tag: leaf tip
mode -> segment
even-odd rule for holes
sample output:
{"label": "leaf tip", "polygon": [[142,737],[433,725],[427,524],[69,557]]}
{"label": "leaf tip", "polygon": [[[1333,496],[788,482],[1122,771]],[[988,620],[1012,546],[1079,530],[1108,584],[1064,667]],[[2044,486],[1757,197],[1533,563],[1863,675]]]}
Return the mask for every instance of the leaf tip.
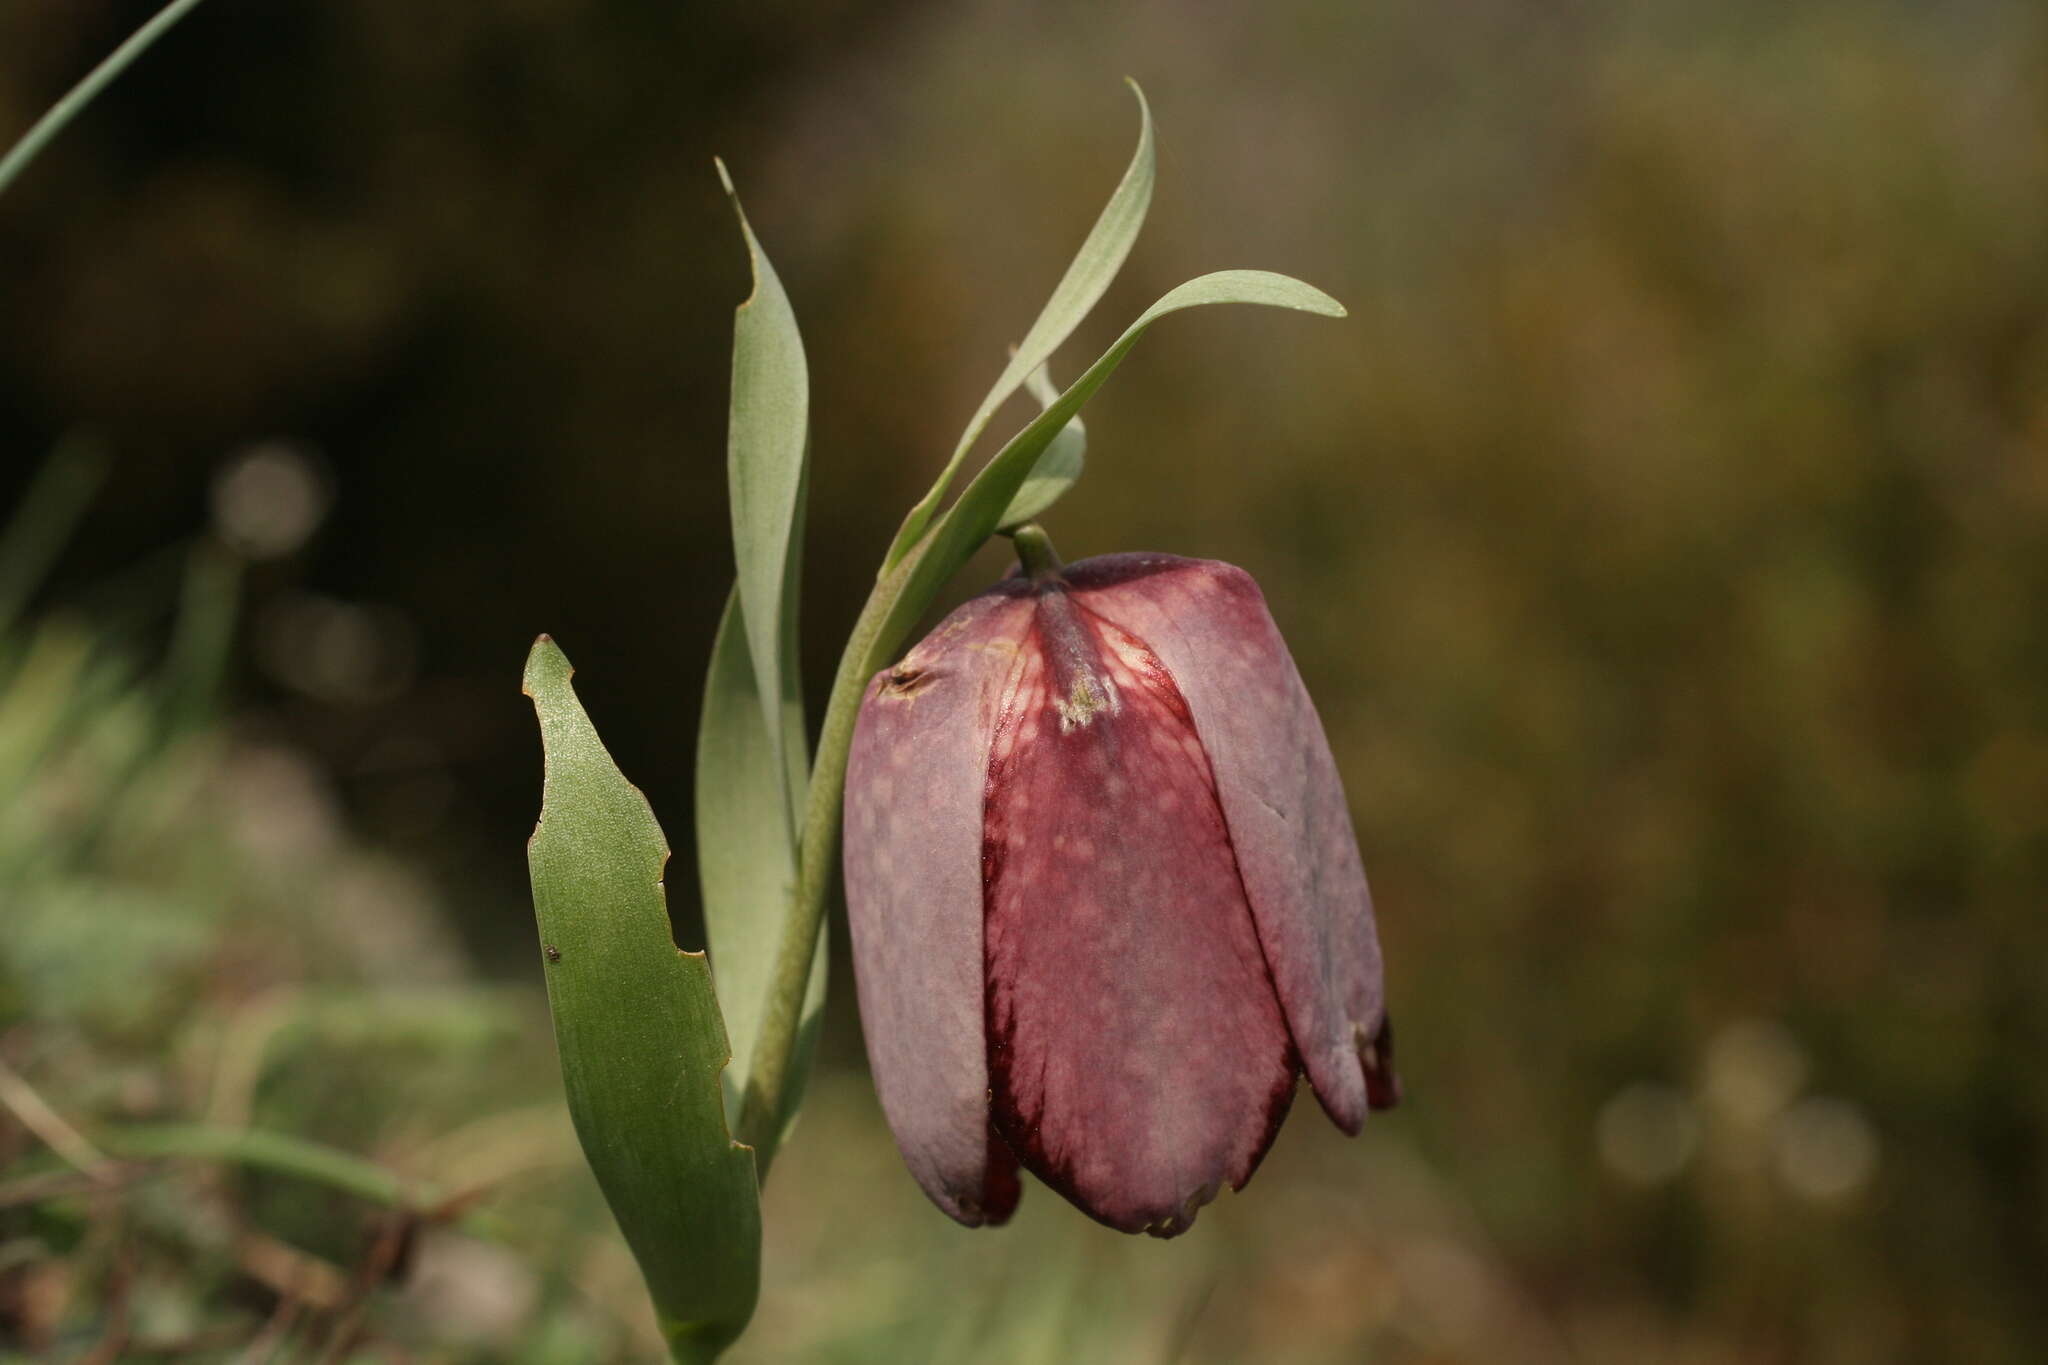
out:
{"label": "leaf tip", "polygon": [[1298,309],[1317,315],[1340,319],[1349,317],[1348,309],[1335,298],[1314,286],[1299,282],[1305,294],[1295,305]]}
{"label": "leaf tip", "polygon": [[550,635],[543,633],[536,637],[525,663],[522,679],[522,694],[538,701],[543,691],[568,682],[574,670],[566,656]]}
{"label": "leaf tip", "polygon": [[736,216],[748,255],[752,289],[738,307],[742,311],[749,307],[760,294],[762,276],[773,273],[756,239],[729,171],[721,157],[713,156],[714,164],[725,192]]}
{"label": "leaf tip", "polygon": [[1152,145],[1155,133],[1153,120],[1148,101],[1141,87],[1134,77],[1127,75],[1123,79],[1139,104],[1141,126],[1137,158],[1149,167],[1152,159]]}
{"label": "leaf tip", "polygon": [[1131,91],[1139,103],[1142,117],[1149,123],[1150,119],[1149,104],[1140,84],[1134,77],[1127,74],[1123,78],[1124,82]]}

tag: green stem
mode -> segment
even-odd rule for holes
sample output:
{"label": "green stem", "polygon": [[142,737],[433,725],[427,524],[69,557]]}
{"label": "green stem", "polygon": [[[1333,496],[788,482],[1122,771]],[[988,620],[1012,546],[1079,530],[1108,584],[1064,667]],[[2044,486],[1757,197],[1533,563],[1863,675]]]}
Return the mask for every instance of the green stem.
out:
{"label": "green stem", "polygon": [[[807,791],[797,877],[768,986],[735,1136],[755,1150],[757,1174],[764,1181],[781,1136],[785,1092],[801,1022],[802,1005],[840,846],[843,792],[852,737],[865,687],[876,671],[890,663],[912,628],[966,554],[933,564],[931,573],[920,576],[918,570],[941,545],[943,518],[879,577],[848,640],[829,698]],[[1058,574],[1060,563],[1048,536],[1035,524],[1026,524],[1013,535],[1024,568],[1036,578]]]}
{"label": "green stem", "polygon": [[1010,535],[1026,575],[1035,583],[1044,583],[1059,576],[1062,563],[1047,534],[1037,523],[1031,522],[1018,527]]}
{"label": "green stem", "polygon": [[802,1005],[839,848],[844,782],[854,727],[867,681],[890,660],[909,628],[899,620],[904,588],[935,539],[929,533],[878,580],[848,639],[829,697],[807,792],[797,880],[783,927],[750,1066],[735,1137],[755,1150],[758,1177],[764,1180],[780,1139],[783,1098],[799,1030]]}
{"label": "green stem", "polygon": [[0,162],[0,193],[4,193],[10,183],[68,123],[137,57],[198,4],[200,0],[172,0],[89,73],[38,120]]}

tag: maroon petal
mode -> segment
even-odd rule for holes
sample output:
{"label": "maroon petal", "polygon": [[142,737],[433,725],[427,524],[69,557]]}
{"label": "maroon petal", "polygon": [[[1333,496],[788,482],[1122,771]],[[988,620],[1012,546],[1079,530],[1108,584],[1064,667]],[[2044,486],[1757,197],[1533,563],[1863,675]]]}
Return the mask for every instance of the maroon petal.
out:
{"label": "maroon petal", "polygon": [[1255,582],[1243,571],[1225,564],[1159,555],[1117,555],[1083,561],[1065,570],[1077,603],[1145,640],[1181,690],[1208,758],[1256,925],[1296,1045],[1324,1109],[1345,1132],[1358,1132],[1368,1107],[1391,1105],[1397,1093],[1383,1003],[1380,955],[1370,897],[1339,775],[1319,719]]}
{"label": "maroon petal", "polygon": [[1012,676],[989,762],[983,838],[990,1078],[995,1125],[1027,1167],[1099,1220],[1119,1229],[1173,1235],[1223,1183],[1241,1187],[1263,1156],[1291,1100],[1297,1062],[1259,944],[1210,767],[1174,674],[1143,641],[1082,610],[1059,586],[1041,589],[1020,670]]}
{"label": "maroon petal", "polygon": [[872,680],[860,711],[850,754],[845,796],[844,872],[861,1013],[874,1080],[886,1115],[915,1179],[942,1209],[968,1226],[1005,1221],[1019,1198],[1015,1160],[990,1131],[984,1024],[981,782],[1007,679],[1014,669],[1032,605],[1021,589],[1000,587],[960,607],[897,666]]}

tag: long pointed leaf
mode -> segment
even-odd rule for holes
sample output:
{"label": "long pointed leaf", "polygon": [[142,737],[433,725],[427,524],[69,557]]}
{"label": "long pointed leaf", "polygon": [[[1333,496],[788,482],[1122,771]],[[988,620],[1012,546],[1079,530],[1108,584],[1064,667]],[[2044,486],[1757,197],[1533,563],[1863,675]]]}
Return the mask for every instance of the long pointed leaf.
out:
{"label": "long pointed leaf", "polygon": [[789,752],[781,713],[791,697],[801,713],[796,672],[796,591],[802,505],[807,476],[808,376],[802,344],[787,295],[751,228],[722,161],[717,168],[735,211],[748,249],[755,286],[753,294],[736,309],[728,445],[731,512],[739,597],[745,607],[746,638],[775,772],[784,775],[784,836],[795,841],[805,765]]}
{"label": "long pointed leaf", "polygon": [[1006,509],[1047,447],[1116,369],[1151,324],[1167,314],[1194,307],[1226,303],[1260,304],[1334,317],[1346,316],[1343,306],[1324,292],[1291,277],[1263,271],[1231,270],[1201,276],[1174,288],[1148,308],[1088,370],[993,457],[929,534],[929,544],[922,547],[874,641],[891,655],[942,586],[995,531]]}
{"label": "long pointed leaf", "polygon": [[[784,914],[795,876],[796,842],[809,775],[798,639],[802,552],[808,486],[807,371],[800,337],[787,295],[756,238],[722,162],[717,165],[748,245],[756,292],[736,310],[728,458],[738,579],[715,643],[699,737],[697,833],[708,942],[736,1060],[724,1075],[729,1111],[735,1123],[762,1019]],[[822,939],[812,963],[799,1022],[799,1047],[783,1097],[784,1119],[792,1117],[800,1100],[824,995],[827,951]]]}
{"label": "long pointed leaf", "polygon": [[893,567],[923,534],[965,458],[999,408],[1059,347],[1099,301],[1126,259],[1148,211],[1154,184],[1154,132],[1148,104],[1135,81],[1130,82],[1142,115],[1139,142],[1129,166],[1081,248],[1011,360],[966,427],[954,453],[934,485],[907,516],[884,562],[884,572]]}
{"label": "long pointed leaf", "polygon": [[[782,784],[776,780],[775,758],[761,723],[759,694],[747,647],[743,609],[736,591],[729,596],[714,645],[699,728],[695,779],[698,864],[712,969],[734,1059],[723,1074],[728,1117],[736,1125],[785,914],[796,879],[796,849],[785,833]],[[821,935],[801,1018],[802,1034],[813,1035],[824,997],[826,945]],[[804,742],[801,713],[783,709],[785,751],[802,757]],[[784,1112],[793,1112],[806,1076],[807,1058],[798,1058],[785,1098]]]}
{"label": "long pointed leaf", "polygon": [[[1038,518],[1072,487],[1084,469],[1087,442],[1085,428],[1079,416],[1070,419],[1041,454],[998,521],[998,531],[1007,532]],[[1058,400],[1059,394],[1043,365],[1028,378],[1026,388],[1044,409]]]}
{"label": "long pointed leaf", "polygon": [[729,1138],[720,1094],[720,1073],[729,1057],[725,1033],[704,955],[679,952],[672,941],[663,893],[667,846],[645,798],[616,768],[575,695],[568,658],[544,635],[528,655],[523,688],[537,708],[546,759],[542,814],[527,848],[545,975],[570,1113],[587,1159],[642,1270],[672,1354],[678,1361],[710,1361],[746,1327],[757,1297],[761,1232],[753,1154]]}

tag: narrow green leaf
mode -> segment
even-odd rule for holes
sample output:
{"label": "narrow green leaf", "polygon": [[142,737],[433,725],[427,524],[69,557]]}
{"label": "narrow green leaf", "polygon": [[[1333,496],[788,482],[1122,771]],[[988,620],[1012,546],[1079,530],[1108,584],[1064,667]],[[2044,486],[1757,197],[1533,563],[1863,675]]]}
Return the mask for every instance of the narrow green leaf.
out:
{"label": "narrow green leaf", "polygon": [[704,955],[679,952],[672,941],[662,888],[667,846],[645,798],[615,767],[573,691],[568,658],[544,635],[528,656],[523,689],[537,707],[546,758],[542,814],[527,848],[542,956],[568,1104],[584,1153],[642,1270],[672,1354],[678,1361],[710,1361],[745,1328],[757,1298],[761,1230],[753,1154],[729,1138],[721,1100],[720,1073],[729,1057],[725,1032]]}
{"label": "narrow green leaf", "polygon": [[1126,172],[1067,271],[993,387],[968,424],[950,460],[931,489],[906,517],[884,562],[884,573],[897,563],[926,530],[965,458],[996,412],[1037,369],[1046,362],[1099,301],[1129,254],[1148,211],[1154,184],[1154,132],[1148,104],[1135,81],[1129,82],[1142,114],[1139,143]]}
{"label": "narrow green leaf", "polygon": [[[1006,533],[1041,516],[1077,482],[1085,463],[1086,433],[1080,418],[1075,416],[1057,434],[1034,465],[999,520],[998,530]],[[1044,409],[1058,400],[1058,391],[1051,382],[1047,368],[1042,365],[1026,380],[1026,388]]]}
{"label": "narrow green leaf", "polygon": [[[699,737],[697,832],[708,944],[736,1060],[724,1075],[729,1112],[736,1123],[763,1017],[783,919],[795,878],[796,842],[809,775],[798,639],[802,552],[808,486],[807,375],[802,343],[787,296],[753,232],[722,162],[717,166],[747,242],[755,283],[755,293],[736,310],[728,458],[738,580],[715,642]],[[820,939],[798,1017],[798,1046],[780,1108],[785,1130],[800,1102],[824,997],[827,949]]]}
{"label": "narrow green leaf", "polygon": [[1152,323],[1169,313],[1211,304],[1244,303],[1298,310],[1331,317],[1346,316],[1343,306],[1324,292],[1291,277],[1263,271],[1231,270],[1202,276],[1178,286],[1150,306],[1086,372],[993,457],[929,534],[930,542],[904,580],[875,640],[893,652],[942,586],[996,530],[1004,513],[1047,447],[1116,369]]}
{"label": "narrow green leaf", "polygon": [[800,828],[810,766],[802,684],[799,630],[801,601],[803,546],[807,515],[809,473],[807,457],[796,495],[777,634],[779,663],[778,678],[779,695],[773,703],[762,701],[762,715],[771,717],[779,730],[783,777],[783,798],[788,811],[788,827],[793,843]]}
{"label": "narrow green leaf", "polygon": [[73,87],[34,124],[0,160],[0,194],[83,109],[136,58],[195,7],[200,0],[172,0]]}
{"label": "narrow green leaf", "polygon": [[784,836],[794,843],[806,764],[789,750],[781,711],[792,704],[802,713],[796,665],[796,610],[803,498],[807,479],[808,369],[790,301],[750,226],[726,168],[719,162],[717,171],[732,202],[748,249],[755,286],[753,294],[736,308],[728,442],[730,500],[738,589],[750,658],[773,768],[787,785],[782,802]]}
{"label": "narrow green leaf", "polygon": [[[712,971],[727,1025],[733,1060],[723,1074],[729,1122],[737,1124],[783,922],[796,881],[796,848],[786,834],[785,794],[763,724],[759,694],[747,646],[743,610],[736,591],[729,595],[713,648],[699,727],[695,779],[698,864]],[[814,1036],[824,996],[826,945],[821,935],[800,1019],[801,1033]],[[804,761],[802,712],[783,709],[785,751]],[[807,1056],[797,1061],[783,1103],[784,1114],[794,1114],[807,1072]]]}
{"label": "narrow green leaf", "polygon": [[[810,771],[797,636],[803,539],[809,476],[808,463],[799,489],[785,592],[782,635],[782,697],[778,715],[781,723],[790,830],[802,830]],[[798,1027],[789,1068],[779,1095],[779,1138],[787,1138],[801,1106],[821,1025],[829,970],[829,939],[821,931],[814,951],[798,1018]],[[789,893],[777,904],[748,917],[746,953],[758,959],[763,998],[772,978],[780,931],[794,888],[797,848],[791,843]],[[765,1022],[769,1004],[762,998],[746,1002],[747,1016],[756,1035]],[[737,1094],[755,1083],[750,1072],[738,1076]],[[734,1057],[752,1059],[751,1039],[746,1053],[734,1047]],[[740,1105],[728,1110],[736,1126]]]}

